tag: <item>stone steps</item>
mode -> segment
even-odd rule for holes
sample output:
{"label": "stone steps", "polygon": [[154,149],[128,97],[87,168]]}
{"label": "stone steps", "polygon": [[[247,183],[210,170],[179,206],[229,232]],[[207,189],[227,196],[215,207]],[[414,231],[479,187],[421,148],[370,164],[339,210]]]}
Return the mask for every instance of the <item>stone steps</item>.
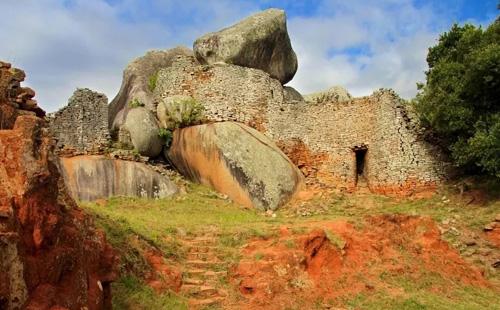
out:
{"label": "stone steps", "polygon": [[224,268],[224,262],[217,257],[219,251],[218,242],[218,237],[211,232],[203,235],[186,237],[181,243],[187,250],[187,258],[184,264],[185,268],[183,275],[183,284],[181,288],[181,292],[188,297],[188,302],[190,309],[201,309],[205,307],[215,305],[224,302],[227,292],[217,287],[220,278],[227,275],[227,271],[219,271]]}
{"label": "stone steps", "polygon": [[187,262],[186,260],[186,265],[193,268],[207,268],[214,267],[214,268],[222,265],[224,263],[218,260],[188,260]]}
{"label": "stone steps", "polygon": [[217,304],[223,301],[224,301],[225,298],[223,297],[212,297],[214,298],[198,299],[192,299],[188,302],[191,307],[204,307]]}

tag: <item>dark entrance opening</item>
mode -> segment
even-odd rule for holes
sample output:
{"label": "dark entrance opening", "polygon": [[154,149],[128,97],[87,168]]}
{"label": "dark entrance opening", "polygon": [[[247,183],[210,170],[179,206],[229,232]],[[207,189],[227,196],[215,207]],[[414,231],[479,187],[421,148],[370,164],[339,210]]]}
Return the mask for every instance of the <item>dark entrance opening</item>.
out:
{"label": "dark entrance opening", "polygon": [[366,152],[367,154],[367,149],[358,149],[360,150],[355,150],[356,160],[356,173],[358,176],[362,176],[364,171],[365,162]]}
{"label": "dark entrance opening", "polygon": [[366,154],[368,150],[366,146],[367,145],[362,145],[358,146],[354,146],[353,150],[355,154],[356,164],[355,179],[356,177],[356,184],[357,186],[360,180],[363,184],[367,182],[366,181],[364,171],[365,173]]}

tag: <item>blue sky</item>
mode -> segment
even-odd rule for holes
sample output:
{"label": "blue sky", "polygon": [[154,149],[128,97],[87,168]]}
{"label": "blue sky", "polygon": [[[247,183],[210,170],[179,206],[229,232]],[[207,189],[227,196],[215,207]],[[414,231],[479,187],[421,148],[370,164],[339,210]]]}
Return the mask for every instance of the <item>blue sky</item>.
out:
{"label": "blue sky", "polygon": [[53,111],[65,105],[69,97],[77,87],[87,87],[105,93],[111,101],[120,87],[122,72],[127,63],[151,49],[164,49],[180,45],[190,46],[199,35],[228,26],[244,17],[269,7],[283,8],[287,11],[289,33],[299,60],[299,69],[295,77],[289,84],[303,93],[318,91],[334,85],[343,85],[355,96],[368,95],[380,87],[393,88],[404,97],[411,98],[416,92],[415,83],[424,79],[426,49],[435,43],[440,33],[447,30],[454,22],[461,23],[468,22],[478,25],[489,25],[498,15],[497,0],[323,0],[125,0],[0,0],[0,10],[3,16],[0,20],[0,59],[10,62],[28,72],[27,84],[36,90],[39,104],[48,111]]}

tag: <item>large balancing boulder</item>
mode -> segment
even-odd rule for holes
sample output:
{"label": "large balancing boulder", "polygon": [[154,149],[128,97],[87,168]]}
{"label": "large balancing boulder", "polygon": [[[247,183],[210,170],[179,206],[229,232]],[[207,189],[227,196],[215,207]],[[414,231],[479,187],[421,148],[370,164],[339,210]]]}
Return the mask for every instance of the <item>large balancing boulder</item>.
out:
{"label": "large balancing boulder", "polygon": [[137,150],[142,156],[155,157],[159,155],[162,149],[164,143],[163,142],[159,135],[159,127],[156,119],[150,111],[143,107],[139,107],[130,110],[127,116],[124,126],[130,135],[130,139],[135,150]]}
{"label": "large balancing boulder", "polygon": [[146,54],[132,61],[126,68],[123,73],[123,78],[121,87],[117,95],[110,104],[109,109],[109,125],[113,131],[118,131],[121,126],[125,121],[128,113],[131,109],[132,103],[139,103],[153,112],[155,108],[153,102],[152,94],[156,83],[156,76],[159,70],[170,66],[175,59],[180,55],[188,56],[192,55],[192,51],[185,47],[180,46],[166,50],[155,50],[147,52]]}
{"label": "large balancing boulder", "polygon": [[207,34],[196,40],[193,47],[196,58],[203,64],[224,63],[259,69],[269,73],[271,77],[279,80],[283,84],[289,82],[294,76],[297,70],[298,64],[296,55],[292,48],[286,25],[286,16],[284,10],[273,9],[269,9],[249,17],[238,23],[230,27],[217,32]]}
{"label": "large balancing boulder", "polygon": [[227,195],[236,202],[247,207],[255,207],[262,210],[275,210],[287,202],[299,191],[303,184],[303,177],[301,173],[286,156],[272,141],[259,132],[242,124],[231,122],[222,122],[188,127],[174,131],[173,141],[168,153],[169,159],[182,174],[194,181],[211,186],[216,190]]}

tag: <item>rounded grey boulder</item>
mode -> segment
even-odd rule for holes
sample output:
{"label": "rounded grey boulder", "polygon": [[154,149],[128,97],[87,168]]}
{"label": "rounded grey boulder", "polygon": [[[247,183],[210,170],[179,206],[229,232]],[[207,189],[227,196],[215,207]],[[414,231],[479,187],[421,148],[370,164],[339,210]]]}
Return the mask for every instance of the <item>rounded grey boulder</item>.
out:
{"label": "rounded grey boulder", "polygon": [[236,202],[247,207],[253,207],[263,210],[275,210],[289,201],[302,187],[305,181],[302,174],[279,148],[266,136],[255,130],[242,124],[231,122],[220,122],[183,128],[175,131],[173,141],[168,153],[168,158],[181,173],[192,180],[205,184],[228,196]]}
{"label": "rounded grey boulder", "polygon": [[163,142],[159,135],[159,127],[156,119],[153,114],[143,107],[137,107],[139,108],[134,108],[129,111],[124,125],[129,134],[133,146],[142,156],[154,157],[158,156],[161,152],[163,146]]}
{"label": "rounded grey boulder", "polygon": [[269,9],[249,17],[230,27],[217,32],[207,34],[196,40],[193,47],[196,58],[203,64],[226,63],[263,70],[283,84],[289,82],[294,76],[297,70],[298,64],[296,55],[292,48],[286,25],[286,16],[284,10],[274,9]]}
{"label": "rounded grey boulder", "polygon": [[284,86],[283,89],[284,98],[285,102],[289,103],[302,102],[304,101],[304,99],[302,95],[295,89],[292,87],[288,86]]}
{"label": "rounded grey boulder", "polygon": [[315,103],[339,102],[343,102],[351,100],[353,98],[349,92],[344,87],[338,86],[334,86],[324,91],[315,93],[304,96],[305,101]]}

